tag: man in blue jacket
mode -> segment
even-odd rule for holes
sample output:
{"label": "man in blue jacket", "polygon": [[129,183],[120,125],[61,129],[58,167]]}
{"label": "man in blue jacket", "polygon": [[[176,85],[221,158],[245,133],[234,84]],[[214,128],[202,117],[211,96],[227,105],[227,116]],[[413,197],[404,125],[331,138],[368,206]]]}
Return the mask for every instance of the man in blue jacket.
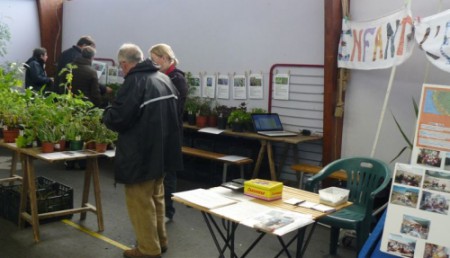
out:
{"label": "man in blue jacket", "polygon": [[182,170],[181,136],[177,110],[177,101],[178,93],[168,76],[158,71],[150,59],[143,60],[143,54],[140,48],[133,44],[123,44],[119,50],[118,60],[125,76],[123,84],[120,88],[112,105],[106,108],[103,117],[103,121],[107,127],[119,133],[118,141],[116,146],[115,167],[115,182],[124,184],[128,213],[136,235],[138,246],[133,249],[125,251],[123,256],[131,258],[139,257],[156,258],[167,250],[168,242],[164,219],[165,214],[163,181],[166,170]]}

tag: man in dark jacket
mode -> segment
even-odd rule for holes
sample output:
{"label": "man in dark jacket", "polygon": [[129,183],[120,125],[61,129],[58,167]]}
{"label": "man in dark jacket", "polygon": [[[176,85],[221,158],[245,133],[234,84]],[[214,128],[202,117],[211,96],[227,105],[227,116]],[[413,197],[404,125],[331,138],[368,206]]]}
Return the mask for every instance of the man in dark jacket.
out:
{"label": "man in dark jacket", "polygon": [[92,67],[92,62],[95,55],[95,49],[89,46],[85,46],[81,51],[81,56],[76,58],[73,63],[77,68],[73,70],[72,93],[75,94],[79,94],[80,92],[86,97],[97,107],[102,107],[102,101],[99,86],[97,73]]}
{"label": "man in dark jacket", "polygon": [[103,116],[103,120],[107,127],[119,133],[118,141],[116,146],[115,167],[115,178],[116,182],[125,184],[125,191],[128,213],[136,234],[138,244],[136,248],[124,252],[124,257],[161,257],[161,253],[167,250],[168,240],[164,220],[164,189],[163,185],[164,171],[182,169],[182,160],[180,132],[177,110],[177,100],[178,92],[168,77],[159,71],[148,58],[143,62],[143,54],[140,48],[133,44],[123,44],[119,50],[118,60],[125,76],[124,82],[117,93],[116,99],[111,106],[106,108]]}
{"label": "man in dark jacket", "polygon": [[82,36],[78,41],[76,45],[74,45],[70,48],[63,51],[59,57],[57,68],[56,81],[55,86],[53,90],[59,93],[63,93],[65,89],[61,87],[60,86],[59,84],[65,80],[62,77],[58,76],[61,70],[66,67],[67,64],[71,63],[77,58],[81,56],[81,51],[83,47],[89,46],[95,48],[95,43],[92,37],[88,36]]}
{"label": "man in dark jacket", "polygon": [[26,88],[32,87],[36,91],[40,91],[43,86],[46,86],[46,90],[47,89],[51,88],[53,84],[53,78],[47,77],[45,70],[45,63],[48,57],[47,52],[45,48],[37,48],[33,50],[33,56],[26,61],[25,68],[26,68],[25,83]]}

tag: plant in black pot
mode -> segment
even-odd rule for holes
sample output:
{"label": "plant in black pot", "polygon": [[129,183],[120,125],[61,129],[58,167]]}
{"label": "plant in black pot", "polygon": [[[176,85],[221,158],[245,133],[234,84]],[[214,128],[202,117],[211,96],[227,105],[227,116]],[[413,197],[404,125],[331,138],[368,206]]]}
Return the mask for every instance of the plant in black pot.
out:
{"label": "plant in black pot", "polygon": [[245,109],[241,109],[240,108],[233,110],[230,114],[228,118],[228,124],[232,127],[232,131],[241,132],[247,130],[248,124],[251,123],[251,115]]}
{"label": "plant in black pot", "polygon": [[185,103],[185,109],[187,113],[187,121],[189,125],[195,125],[196,121],[196,114],[198,113],[200,104],[200,100],[199,97],[188,97]]}
{"label": "plant in black pot", "polygon": [[232,111],[236,109],[235,107],[231,107],[224,105],[219,105],[215,107],[215,109],[217,113],[218,118],[217,119],[217,127],[220,129],[226,129],[227,125],[228,118],[230,115]]}

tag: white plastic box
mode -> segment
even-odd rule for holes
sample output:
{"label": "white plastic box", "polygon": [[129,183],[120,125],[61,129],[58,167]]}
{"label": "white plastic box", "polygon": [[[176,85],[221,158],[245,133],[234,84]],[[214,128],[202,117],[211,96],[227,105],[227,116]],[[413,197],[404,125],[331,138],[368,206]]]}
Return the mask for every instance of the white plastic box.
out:
{"label": "white plastic box", "polygon": [[331,206],[337,206],[344,203],[348,201],[349,194],[349,190],[347,189],[340,188],[336,187],[330,187],[323,189],[319,190],[319,193],[320,203]]}

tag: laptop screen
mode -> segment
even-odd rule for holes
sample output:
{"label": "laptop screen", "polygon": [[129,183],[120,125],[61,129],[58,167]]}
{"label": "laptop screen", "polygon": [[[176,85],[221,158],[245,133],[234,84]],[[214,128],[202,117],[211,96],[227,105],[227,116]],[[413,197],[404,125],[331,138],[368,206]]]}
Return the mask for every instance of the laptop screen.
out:
{"label": "laptop screen", "polygon": [[252,119],[255,130],[256,131],[282,131],[283,129],[279,116],[275,113],[267,113],[265,114],[252,114]]}

